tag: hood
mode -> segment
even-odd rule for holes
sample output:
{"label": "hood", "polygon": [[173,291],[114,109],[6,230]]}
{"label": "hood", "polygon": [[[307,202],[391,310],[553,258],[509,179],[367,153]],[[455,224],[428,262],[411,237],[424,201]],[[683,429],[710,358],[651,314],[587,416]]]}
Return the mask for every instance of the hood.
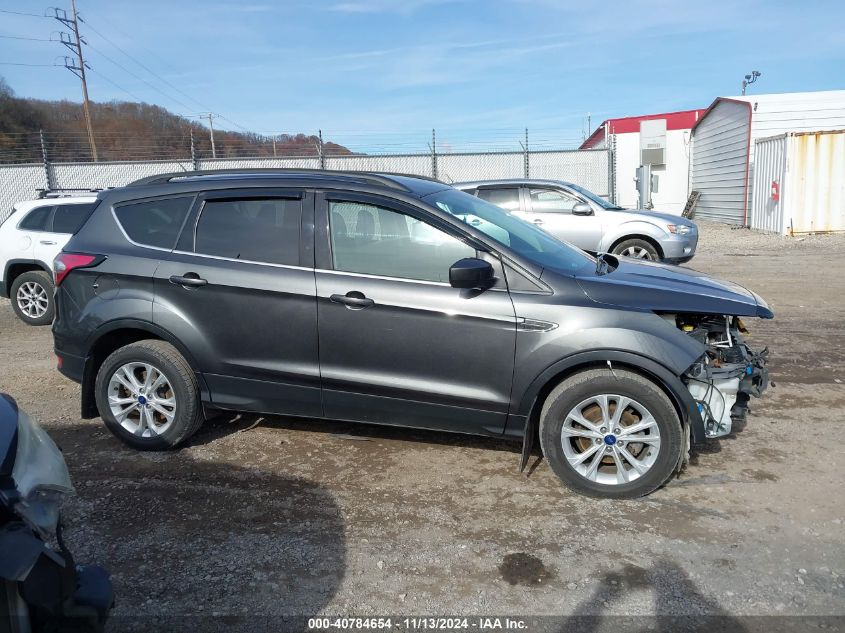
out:
{"label": "hood", "polygon": [[619,264],[615,270],[600,276],[591,271],[575,277],[586,295],[594,302],[626,308],[671,312],[703,313],[738,316],[755,316],[763,318],[772,318],[773,314],[764,300],[754,293],[735,283],[716,279],[691,269],[654,262],[643,262],[618,258]]}
{"label": "hood", "polygon": [[697,228],[696,224],[690,220],[674,214],[657,212],[641,209],[624,209],[620,210],[609,210],[608,212],[621,215],[628,216],[626,219],[637,220],[649,220],[661,224],[666,224],[685,225]]}

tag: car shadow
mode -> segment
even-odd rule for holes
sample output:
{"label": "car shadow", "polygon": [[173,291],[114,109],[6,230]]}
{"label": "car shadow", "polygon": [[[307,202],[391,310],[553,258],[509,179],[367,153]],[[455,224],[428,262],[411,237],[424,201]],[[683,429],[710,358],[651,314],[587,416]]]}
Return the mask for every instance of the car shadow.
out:
{"label": "car shadow", "polygon": [[[522,446],[521,440],[517,441],[502,438],[472,435],[431,430],[363,423],[343,422],[325,419],[300,418],[284,416],[264,415],[247,413],[239,414],[224,412],[206,421],[196,434],[185,445],[194,446],[210,443],[232,434],[246,432],[258,426],[283,430],[297,431],[341,437],[351,440],[389,440],[468,448],[477,448],[519,454]],[[540,456],[539,446],[535,443],[533,455]]]}
{"label": "car shadow", "polygon": [[[692,633],[718,631],[722,633],[744,633],[748,630],[740,620],[726,611],[715,601],[703,595],[681,566],[668,558],[658,560],[651,569],[628,563],[621,568],[604,574],[594,592],[577,606],[573,615],[565,619],[559,631],[563,632],[592,633],[621,630],[634,632],[659,631],[682,631]],[[654,606],[648,611],[654,615],[631,616],[611,614],[630,610],[630,600],[637,592],[651,592]]]}
{"label": "car shadow", "polygon": [[188,451],[149,454],[116,447],[110,433],[92,436],[90,424],[47,426],[47,430],[63,451],[78,495],[67,502],[64,513],[65,539],[77,561],[103,565],[112,573],[117,604],[107,630],[116,631],[305,630],[305,618],[321,612],[337,592],[345,576],[347,552],[344,521],[340,507],[330,492],[308,479],[197,458]]}

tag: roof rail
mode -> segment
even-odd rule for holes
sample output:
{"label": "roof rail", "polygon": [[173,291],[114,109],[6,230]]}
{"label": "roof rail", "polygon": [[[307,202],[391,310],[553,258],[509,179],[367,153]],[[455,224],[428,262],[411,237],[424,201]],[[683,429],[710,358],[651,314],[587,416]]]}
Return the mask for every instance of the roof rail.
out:
{"label": "roof rail", "polygon": [[[390,174],[359,171],[326,170],[302,168],[239,168],[235,169],[200,170],[194,171],[172,172],[144,178],[131,182],[126,186],[136,186],[168,183],[174,180],[197,177],[241,174],[246,176],[251,174],[268,175],[276,174],[285,175],[301,174],[308,175],[322,175],[330,177],[341,177],[354,178],[364,182],[368,182],[406,191],[411,190],[388,176],[394,175],[399,176],[418,177],[408,174]],[[420,177],[426,179],[431,180],[430,178]]]}
{"label": "roof rail", "polygon": [[61,196],[63,192],[84,193],[98,193],[104,190],[103,188],[48,188],[44,189],[36,189],[37,196],[38,200],[52,196]]}

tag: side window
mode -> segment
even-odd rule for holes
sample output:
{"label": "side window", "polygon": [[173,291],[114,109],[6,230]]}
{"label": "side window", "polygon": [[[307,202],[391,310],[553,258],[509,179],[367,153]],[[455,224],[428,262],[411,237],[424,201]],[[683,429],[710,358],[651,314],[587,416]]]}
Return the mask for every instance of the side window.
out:
{"label": "side window", "polygon": [[576,198],[562,191],[547,189],[535,189],[531,188],[529,192],[533,212],[538,213],[550,212],[565,213],[570,214],[574,206],[581,201]]}
{"label": "side window", "polygon": [[137,203],[123,204],[115,207],[115,214],[121,226],[131,240],[139,244],[167,249],[172,249],[192,203],[193,197],[174,198],[149,200]]}
{"label": "side window", "polygon": [[53,205],[47,206],[37,207],[31,210],[20,223],[18,228],[22,230],[45,231],[49,230],[48,224]]}
{"label": "side window", "polygon": [[96,203],[84,203],[80,204],[71,204],[57,205],[53,220],[53,226],[52,231],[58,233],[75,234],[87,218]]}
{"label": "side window", "polygon": [[330,214],[329,223],[334,270],[426,281],[449,282],[449,268],[459,259],[475,256],[475,250],[454,237],[422,221],[405,214],[368,204],[347,202],[330,202]]}
{"label": "side window", "polygon": [[253,199],[208,201],[204,205],[196,229],[195,252],[210,255],[256,262],[295,265],[299,264],[301,200],[274,198],[270,199]]}
{"label": "side window", "polygon": [[485,188],[479,189],[477,194],[479,198],[507,210],[511,212],[520,210],[519,192],[519,188],[515,187],[509,188]]}

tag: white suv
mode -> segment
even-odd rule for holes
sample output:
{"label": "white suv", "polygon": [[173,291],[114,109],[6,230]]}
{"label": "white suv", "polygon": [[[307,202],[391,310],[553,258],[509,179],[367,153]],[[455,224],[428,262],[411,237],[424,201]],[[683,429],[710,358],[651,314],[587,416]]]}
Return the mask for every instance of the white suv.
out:
{"label": "white suv", "polygon": [[32,325],[47,325],[52,322],[54,314],[54,289],[51,263],[88,216],[97,199],[95,192],[86,190],[88,195],[46,192],[39,199],[17,203],[10,214],[0,225],[0,295],[8,297],[17,316],[26,323]]}

